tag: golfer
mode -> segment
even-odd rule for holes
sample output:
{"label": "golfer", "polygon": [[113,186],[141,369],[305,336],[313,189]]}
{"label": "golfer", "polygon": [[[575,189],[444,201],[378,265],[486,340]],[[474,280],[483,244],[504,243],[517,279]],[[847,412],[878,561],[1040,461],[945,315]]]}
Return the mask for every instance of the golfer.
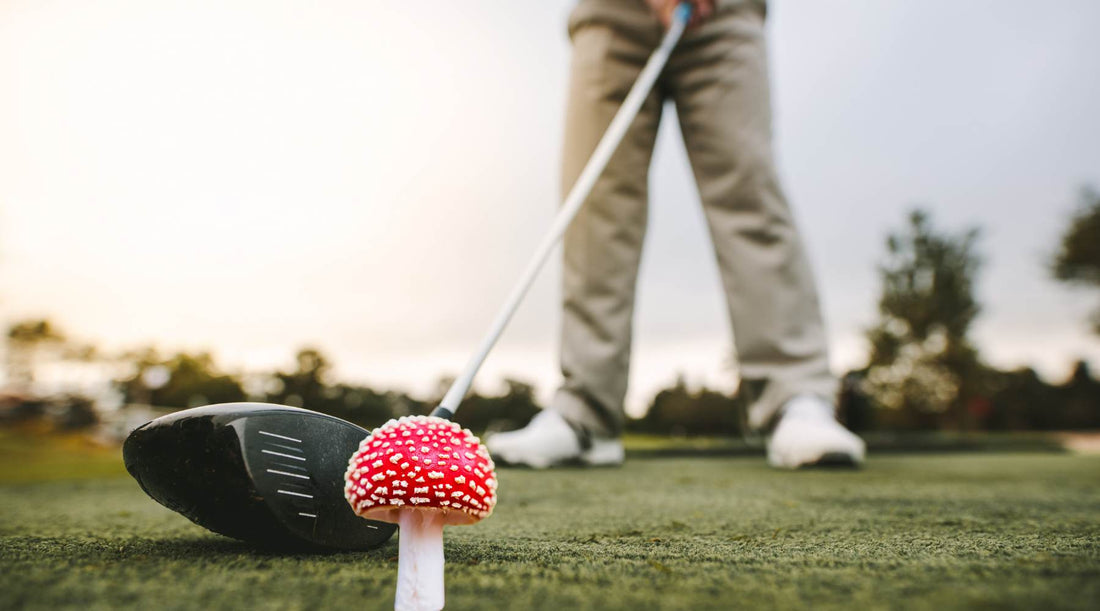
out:
{"label": "golfer", "polygon": [[[487,448],[501,461],[541,468],[566,463],[610,465],[622,463],[623,400],[627,388],[636,279],[646,230],[648,170],[665,100],[673,101],[717,256],[742,376],[741,391],[750,393],[749,424],[769,433],[768,460],[775,467],[792,468],[824,462],[860,463],[865,445],[835,420],[836,379],[829,373],[826,341],[814,279],[789,206],[777,178],[773,152],[765,29],[766,3],[762,0],[693,0],[693,19],[662,75],[564,238],[563,303],[560,363],[564,381],[549,406],[521,430],[490,436]],[[580,0],[568,20],[573,49],[564,138],[563,192],[569,191],[669,22],[678,0]]]}

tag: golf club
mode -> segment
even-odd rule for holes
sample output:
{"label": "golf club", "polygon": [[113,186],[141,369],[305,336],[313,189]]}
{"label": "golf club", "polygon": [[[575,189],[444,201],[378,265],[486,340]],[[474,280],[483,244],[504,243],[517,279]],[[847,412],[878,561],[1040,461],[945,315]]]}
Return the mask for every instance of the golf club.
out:
{"label": "golf club", "polygon": [[148,422],[129,434],[122,448],[126,468],[152,499],[212,531],[266,547],[317,547],[343,549],[369,549],[389,540],[396,527],[392,524],[364,520],[356,516],[344,498],[342,476],[353,453],[370,432],[341,419],[303,409],[264,403],[229,403],[183,410]]}
{"label": "golf club", "polygon": [[[344,473],[351,455],[369,432],[344,420],[303,409],[261,403],[232,403],[189,409],[153,420],[132,432],[122,447],[126,468],[152,498],[209,530],[264,546],[311,546],[344,549],[365,549],[381,545],[393,535],[395,525],[356,518],[343,494]],[[431,415],[451,420],[481,366],[502,333],[549,256],[576,215],[629,128],[691,17],[691,4],[679,4],[667,32],[647,62],[562,205],[553,222],[468,364]]]}
{"label": "golf club", "polygon": [[452,384],[439,405],[430,415],[446,419],[453,417],[479,369],[501,335],[551,253],[562,238],[569,225],[583,205],[595,184],[632,123],[687,25],[692,13],[691,3],[683,2],[676,7],[669,27],[658,47],[654,50],[564,201],[551,226],[491,325],[489,330],[462,373]]}

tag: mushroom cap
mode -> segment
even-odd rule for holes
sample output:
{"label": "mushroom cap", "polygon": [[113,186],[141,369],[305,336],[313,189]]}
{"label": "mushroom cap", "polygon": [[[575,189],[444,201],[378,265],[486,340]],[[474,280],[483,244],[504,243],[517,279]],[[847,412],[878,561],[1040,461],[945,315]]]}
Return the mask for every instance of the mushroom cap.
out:
{"label": "mushroom cap", "polygon": [[390,421],[375,430],[364,440],[350,460],[345,477],[345,497],[358,516],[398,524],[400,513],[410,509],[439,512],[445,524],[472,524],[490,515],[496,502],[495,466],[487,450],[471,432],[450,421],[430,416],[412,416]]}

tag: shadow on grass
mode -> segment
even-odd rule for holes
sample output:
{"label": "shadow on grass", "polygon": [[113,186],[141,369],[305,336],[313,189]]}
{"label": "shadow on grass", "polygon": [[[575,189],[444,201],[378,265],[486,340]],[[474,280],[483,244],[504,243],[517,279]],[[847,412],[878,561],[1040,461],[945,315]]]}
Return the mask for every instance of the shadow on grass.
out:
{"label": "shadow on grass", "polygon": [[192,560],[215,561],[224,560],[297,558],[361,561],[366,557],[374,557],[378,560],[385,560],[397,554],[397,542],[392,540],[375,549],[362,551],[335,550],[303,547],[260,547],[233,539],[212,535],[163,538],[132,537],[113,539],[82,537],[53,537],[23,536],[9,537],[4,540],[4,549],[0,557],[9,560],[57,561],[122,560]]}

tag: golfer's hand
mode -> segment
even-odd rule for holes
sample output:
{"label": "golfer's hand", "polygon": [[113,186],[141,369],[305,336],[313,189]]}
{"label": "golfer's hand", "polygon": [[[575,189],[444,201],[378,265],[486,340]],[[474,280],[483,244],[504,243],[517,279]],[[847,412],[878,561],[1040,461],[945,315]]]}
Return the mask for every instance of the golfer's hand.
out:
{"label": "golfer's hand", "polygon": [[[666,29],[671,23],[673,13],[676,7],[682,0],[646,0],[646,3],[661,22]],[[687,27],[691,28],[697,26],[711,16],[714,11],[715,0],[685,0],[690,2],[693,6],[692,15]]]}

